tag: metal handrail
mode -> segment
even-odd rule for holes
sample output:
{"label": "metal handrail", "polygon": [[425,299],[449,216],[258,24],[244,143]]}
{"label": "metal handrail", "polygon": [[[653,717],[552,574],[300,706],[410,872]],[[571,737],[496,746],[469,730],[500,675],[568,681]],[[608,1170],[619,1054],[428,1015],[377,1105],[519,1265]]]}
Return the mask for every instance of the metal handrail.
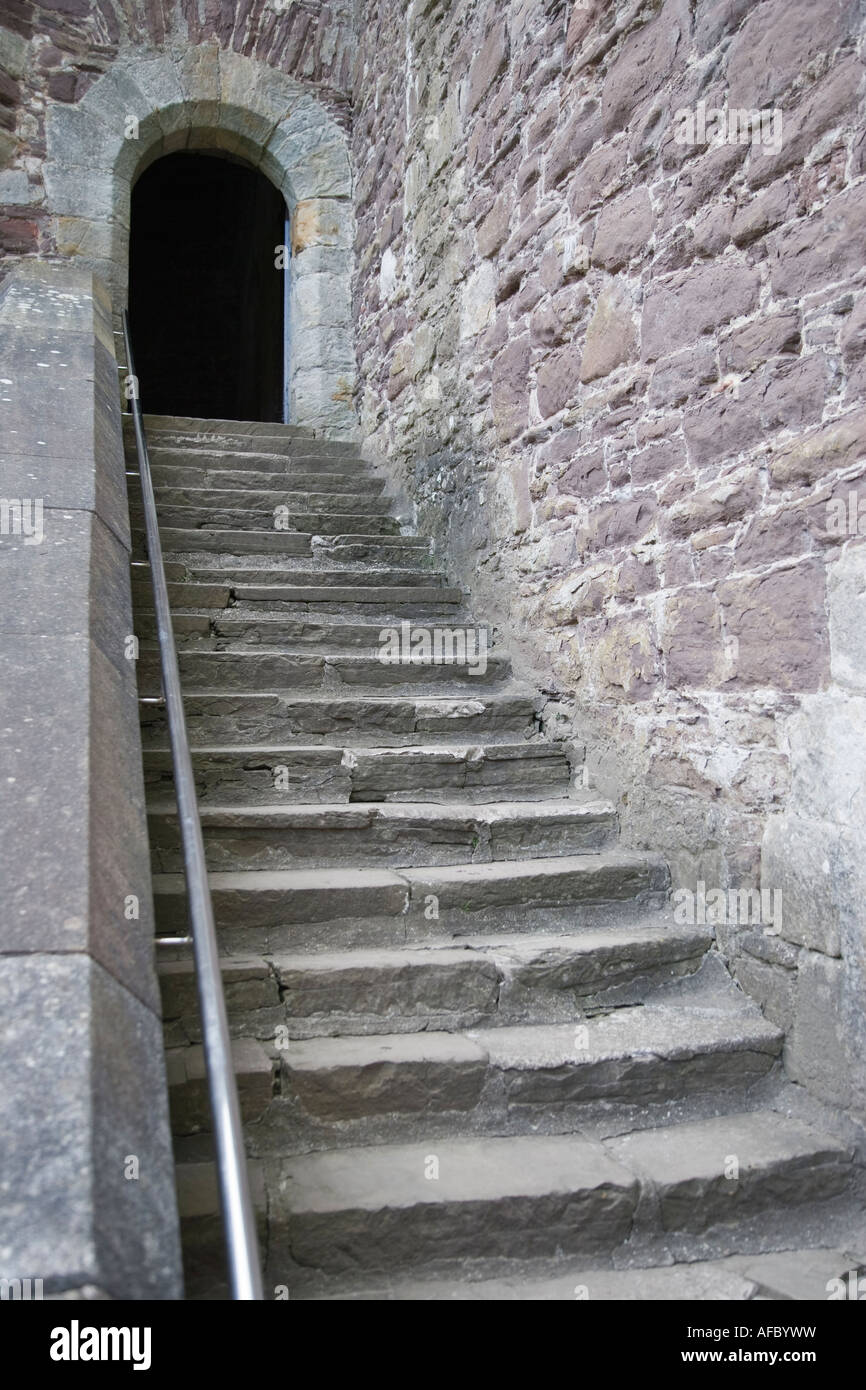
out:
{"label": "metal handrail", "polygon": [[263,1300],[263,1294],[256,1228],[248,1176],[213,913],[185,717],[153,487],[131,342],[128,314],[124,308],[122,318],[127,370],[132,381],[131,402],[144,508],[147,548],[153,585],[164,694],[168,720],[196,967],[197,985],[215,1140],[217,1171],[232,1297],[236,1300]]}

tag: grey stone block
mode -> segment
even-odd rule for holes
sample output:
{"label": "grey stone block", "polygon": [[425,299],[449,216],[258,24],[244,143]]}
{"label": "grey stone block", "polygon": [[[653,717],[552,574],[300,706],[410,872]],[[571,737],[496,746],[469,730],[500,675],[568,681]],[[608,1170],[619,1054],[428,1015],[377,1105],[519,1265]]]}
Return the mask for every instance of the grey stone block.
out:
{"label": "grey stone block", "polygon": [[860,921],[863,899],[863,881],[858,865],[858,844],[852,831],[825,821],[806,820],[795,816],[777,815],[768,820],[762,843],[761,880],[763,888],[782,892],[781,935],[784,939],[831,956],[840,956],[842,937],[849,924]]}
{"label": "grey stone block", "polygon": [[859,544],[846,549],[841,557],[829,568],[828,585],[830,615],[831,673],[835,680],[859,690],[866,690],[866,548]]}
{"label": "grey stone block", "polygon": [[850,1074],[849,1046],[853,1040],[847,1032],[844,1019],[844,995],[847,983],[845,963],[817,953],[803,952],[799,968],[794,1009],[794,1023],[786,1043],[785,1060],[790,1076],[820,1096],[825,1101],[845,1107],[851,1103],[852,1093]]}
{"label": "grey stone block", "polygon": [[173,1299],[181,1296],[180,1264],[170,1138],[165,1116],[154,1110],[153,1097],[166,1090],[160,1028],[157,1017],[85,956],[40,956],[6,958],[0,971],[0,1029],[6,1074],[0,1096],[0,1268],[5,1277],[42,1278],[46,1292],[56,1294],[90,1284],[122,1299]]}
{"label": "grey stone block", "polygon": [[[0,638],[4,678],[0,708],[0,735],[4,756],[4,810],[0,820],[0,856],[8,866],[4,909],[0,918],[0,951],[13,953],[46,951],[89,952],[152,1008],[158,1007],[153,960],[151,891],[134,693],[134,673],[130,670],[123,688],[119,671],[85,638],[74,636]],[[133,893],[139,900],[139,918],[125,917],[125,899]]]}

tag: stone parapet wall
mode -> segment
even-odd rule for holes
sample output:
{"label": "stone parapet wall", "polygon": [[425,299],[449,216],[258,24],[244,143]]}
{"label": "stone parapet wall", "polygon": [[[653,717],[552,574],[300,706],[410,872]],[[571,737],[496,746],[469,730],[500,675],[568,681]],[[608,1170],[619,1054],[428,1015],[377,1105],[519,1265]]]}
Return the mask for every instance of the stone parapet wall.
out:
{"label": "stone parapet wall", "polygon": [[154,961],[154,926],[142,768],[130,588],[130,540],[121,421],[109,303],[105,288],[85,271],[33,264],[10,275],[0,292],[0,409],[3,419],[3,457],[0,473],[0,569],[4,593],[0,621],[2,788],[0,842],[4,887],[0,926],[0,1023],[5,1072],[0,1094],[0,1278],[41,1280],[44,1295],[169,1299],[181,1296],[182,1278],[159,998]]}
{"label": "stone parapet wall", "polygon": [[[802,901],[790,905],[793,942],[737,921],[719,923],[718,940],[746,986],[789,1028],[801,1078],[821,1091],[820,1066],[804,1066],[802,1037],[839,1029],[864,1001],[859,963],[864,928],[853,921],[833,948],[797,940],[818,884],[792,878],[794,815],[835,827],[834,875],[850,873],[864,836],[841,806],[808,811],[797,795],[812,721],[854,719],[862,695],[838,677],[855,620],[833,631],[833,611],[860,612],[852,596],[832,598],[833,575],[862,574],[866,560],[866,301],[862,6],[852,0],[716,0],[565,4],[558,0],[386,3],[367,4],[360,29],[353,129],[358,233],[355,293],[362,425],[369,452],[381,459],[482,609],[493,612],[524,673],[549,692],[548,718],[586,740],[592,780],[620,800],[624,832],[634,845],[664,850],[680,887],[779,887]],[[838,744],[810,751],[809,776],[818,785],[837,775]]]}

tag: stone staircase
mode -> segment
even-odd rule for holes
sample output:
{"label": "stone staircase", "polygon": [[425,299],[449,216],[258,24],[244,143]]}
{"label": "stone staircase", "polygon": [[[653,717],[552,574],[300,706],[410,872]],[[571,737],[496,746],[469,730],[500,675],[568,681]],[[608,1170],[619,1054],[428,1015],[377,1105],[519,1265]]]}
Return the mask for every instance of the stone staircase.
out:
{"label": "stone staircase", "polygon": [[[438,629],[481,634],[423,539],[393,520],[381,479],[354,447],[279,425],[150,417],[146,420],[213,894],[269,1298],[815,1297],[819,1283],[850,1266],[859,1177],[849,1147],[783,1078],[780,1033],[730,981],[706,928],[677,926],[668,907],[668,869],[659,857],[618,844],[616,808],[583,785],[583,750],[546,735],[542,700],[512,677],[508,657],[493,645],[483,669],[458,649],[435,663],[382,662],[382,629],[420,641]],[[189,949],[158,948],[189,1297],[226,1296],[193,968]],[[186,933],[185,891],[133,449],[128,435],[142,730],[159,935]]]}

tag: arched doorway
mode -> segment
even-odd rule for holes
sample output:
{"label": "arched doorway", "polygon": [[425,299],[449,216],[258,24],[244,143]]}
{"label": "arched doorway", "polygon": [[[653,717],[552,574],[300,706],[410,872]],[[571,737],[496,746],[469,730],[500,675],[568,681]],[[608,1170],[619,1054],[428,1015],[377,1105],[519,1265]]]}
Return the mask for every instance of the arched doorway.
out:
{"label": "arched doorway", "polygon": [[147,168],[132,188],[129,301],[140,387],[147,411],[157,414],[263,421],[284,420],[287,409],[284,314],[286,270],[275,249],[285,243],[287,210],[283,196],[262,173],[217,151],[182,151],[159,158]]}
{"label": "arched doorway", "polygon": [[[283,279],[290,310],[289,391],[292,423],[338,438],[356,438],[358,426],[355,404],[356,372],[352,288],[355,235],[348,136],[332,112],[302,83],[254,59],[221,49],[218,62],[203,61],[200,52],[141,51],[130,65],[115,62],[76,103],[51,102],[46,113],[46,186],[50,191],[47,204],[57,254],[91,270],[108,291],[116,342],[120,343],[120,311],[128,301],[131,193],[158,160],[190,151],[236,158],[244,168],[260,171],[284,198],[292,226],[291,275]],[[143,379],[141,395],[149,410],[149,396]],[[133,320],[134,341],[138,348],[138,328]]]}

